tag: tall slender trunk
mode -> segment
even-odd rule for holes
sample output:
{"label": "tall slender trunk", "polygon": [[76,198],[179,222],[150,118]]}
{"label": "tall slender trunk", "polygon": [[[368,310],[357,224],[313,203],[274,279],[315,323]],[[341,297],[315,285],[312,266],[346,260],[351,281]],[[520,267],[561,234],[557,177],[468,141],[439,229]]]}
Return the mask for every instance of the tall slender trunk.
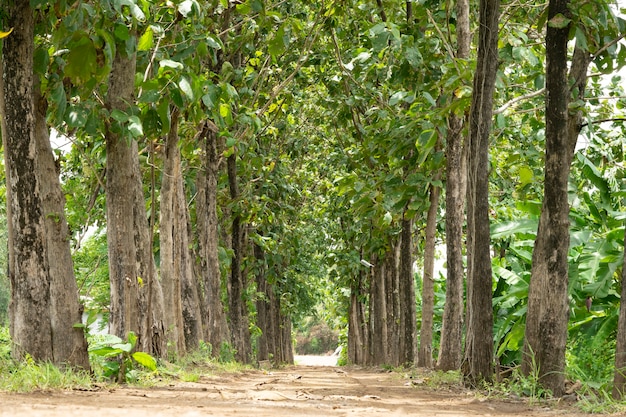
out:
{"label": "tall slender trunk", "polygon": [[402,221],[399,277],[400,313],[400,326],[399,365],[411,365],[415,364],[416,354],[416,307],[414,276],[412,267],[413,263],[412,248],[412,220],[405,217]]}
{"label": "tall slender trunk", "polygon": [[[229,284],[229,314],[233,347],[236,351],[236,357],[239,362],[248,363],[251,361],[251,344],[249,328],[249,322],[246,299],[246,286],[244,274],[242,272],[242,263],[244,252],[244,229],[241,216],[236,207],[232,213],[231,233],[233,256],[231,264],[231,274]],[[232,154],[227,160],[227,167],[231,200],[237,202],[240,197],[238,183],[236,161],[236,154]]]}
{"label": "tall slender trunk", "polygon": [[[434,272],[437,220],[438,214],[440,188],[431,184],[430,189],[430,204],[427,216],[424,261],[422,293],[422,318],[420,334],[420,339],[417,362],[420,367],[429,368],[433,367],[432,345],[433,331],[434,303]],[[438,174],[435,179],[438,180]]]}
{"label": "tall slender trunk", "polygon": [[[446,230],[446,296],[442,324],[439,354],[436,367],[443,371],[460,369],[462,357],[463,313],[464,309],[463,298],[464,291],[463,284],[464,279],[463,258],[463,228],[467,173],[466,156],[463,151],[463,140],[462,133],[464,122],[462,118],[453,113],[448,120],[449,125],[446,143],[446,214],[445,218]],[[471,40],[469,13],[469,0],[457,0],[456,8],[457,57],[466,60],[469,56]]]}
{"label": "tall slender trunk", "polygon": [[363,278],[363,273],[359,272],[354,280],[352,284],[350,298],[350,304],[348,316],[348,361],[350,364],[361,365],[366,364],[368,359],[368,340],[367,324],[365,312],[365,304],[363,298],[364,293]]}
{"label": "tall slender trunk", "polygon": [[[565,355],[569,309],[568,296],[569,207],[568,196],[568,181],[571,164],[582,120],[582,110],[570,114],[569,105],[572,91],[576,90],[580,98],[584,97],[588,67],[591,61],[591,55],[576,44],[568,75],[568,55],[569,25],[563,29],[548,24],[546,35],[546,134],[544,198],[533,254],[522,364],[522,372],[526,374],[538,372],[541,384],[556,396],[560,396],[564,390]],[[559,14],[569,16],[569,0],[551,0],[548,7],[548,21]]]}
{"label": "tall slender trunk", "polygon": [[178,111],[174,110],[171,116],[171,126],[166,138],[163,157],[164,163],[160,196],[160,274],[163,288],[166,335],[169,345],[169,351],[176,356],[184,356],[186,349],[183,318],[182,295],[182,277],[190,272],[186,264],[191,261],[188,251],[186,208],[183,189],[180,152],[178,148]]}
{"label": "tall slender trunk", "polygon": [[388,359],[388,363],[394,365],[400,365],[399,349],[395,347],[400,345],[400,283],[399,278],[400,248],[401,246],[399,241],[395,240],[390,243],[390,248],[385,256],[384,262],[385,266],[385,289],[387,296],[386,304],[387,310],[388,346],[393,347],[387,350]]}
{"label": "tall slender trunk", "polygon": [[468,177],[468,291],[466,350],[462,370],[466,381],[473,385],[483,380],[490,381],[493,376],[493,322],[492,299],[492,276],[490,246],[489,211],[489,143],[492,120],[494,93],[498,62],[498,40],[499,0],[480,0],[480,21],[477,69],[475,73],[470,121]]}
{"label": "tall slender trunk", "polygon": [[217,191],[220,162],[220,149],[217,129],[211,122],[207,121],[201,127],[201,134],[204,150],[204,170],[198,172],[197,180],[196,215],[200,268],[204,293],[204,338],[212,347],[213,356],[219,357],[221,347],[225,343],[230,343],[228,325],[222,299],[222,281],[218,253],[220,240],[217,207]]}
{"label": "tall slender trunk", "polygon": [[[106,133],[106,148],[107,152],[106,171],[107,236],[111,295],[110,332],[126,339],[130,330],[138,336],[138,349],[159,356],[166,354],[163,318],[163,297],[159,281],[154,276],[154,264],[140,171],[137,143],[134,139],[122,135],[109,127]],[[108,109],[126,110],[133,97],[135,69],[135,55],[123,56],[119,48],[111,70],[106,104]]]}
{"label": "tall slender trunk", "polygon": [[370,295],[369,312],[370,334],[371,334],[369,351],[370,355],[370,365],[377,365],[388,364],[388,352],[389,346],[387,321],[388,323],[387,296],[385,286],[385,276],[386,272],[385,263],[376,258],[372,258],[372,262],[375,266],[369,270],[370,278]]}
{"label": "tall slender trunk", "polygon": [[59,178],[60,173],[54,158],[49,138],[49,131],[46,121],[46,104],[36,88],[35,96],[36,114],[36,130],[38,175],[42,199],[43,212],[47,214],[45,218],[47,252],[49,265],[52,337],[55,363],[69,363],[85,369],[90,368],[86,339],[83,330],[75,325],[82,322],[82,307],[79,302],[78,288],[76,282],[71,254],[69,229],[65,215],[65,196],[62,190]]}

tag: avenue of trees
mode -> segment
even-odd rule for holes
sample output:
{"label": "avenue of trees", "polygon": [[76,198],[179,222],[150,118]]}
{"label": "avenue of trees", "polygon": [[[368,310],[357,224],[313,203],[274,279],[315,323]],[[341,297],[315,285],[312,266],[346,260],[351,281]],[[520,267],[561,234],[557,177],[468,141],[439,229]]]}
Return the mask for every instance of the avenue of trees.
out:
{"label": "avenue of trees", "polygon": [[[567,375],[612,380],[613,395],[618,398],[626,391],[625,92],[619,70],[626,64],[626,16],[609,0],[4,0],[0,5],[0,106],[10,302],[7,305],[13,356],[89,369],[88,338],[80,317],[105,317],[108,331],[124,339],[137,335],[137,350],[162,358],[179,358],[208,345],[213,356],[247,362],[293,363],[292,331],[311,313],[341,330],[347,363],[459,370],[470,385],[499,380],[502,369],[519,367],[522,375],[535,375],[544,388],[562,395]],[[0,307],[6,306],[9,290],[0,279]]]}

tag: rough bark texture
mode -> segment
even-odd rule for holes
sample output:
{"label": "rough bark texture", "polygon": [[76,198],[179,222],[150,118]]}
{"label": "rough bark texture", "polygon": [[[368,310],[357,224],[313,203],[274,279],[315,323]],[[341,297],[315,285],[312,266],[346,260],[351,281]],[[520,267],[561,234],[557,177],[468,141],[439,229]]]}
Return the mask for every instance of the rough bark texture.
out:
{"label": "rough bark texture", "polygon": [[[613,384],[613,392],[612,392],[614,399],[621,400],[626,393],[626,267],[622,267],[621,280],[621,296],[616,345],[615,354],[615,368]],[[626,230],[625,228],[624,245],[625,243],[624,256],[624,265],[626,265]]]}
{"label": "rough bark texture", "polygon": [[168,351],[176,357],[184,355],[186,351],[185,334],[185,327],[183,321],[182,285],[184,275],[192,274],[187,233],[187,226],[186,207],[184,194],[180,152],[178,148],[178,111],[173,111],[170,131],[166,137],[163,159],[163,173],[161,182],[160,205],[160,274],[163,288],[166,335],[168,342]]}
{"label": "rough bark texture", "polygon": [[[452,113],[449,118],[449,124],[446,145],[446,214],[445,218],[446,226],[446,262],[447,266],[446,287],[446,300],[443,314],[439,354],[436,367],[443,371],[460,369],[462,357],[462,338],[464,305],[463,300],[464,291],[463,282],[464,277],[463,260],[463,228],[467,173],[466,156],[463,152],[463,141],[462,132],[464,123],[463,119]],[[457,58],[469,58],[471,38],[469,20],[469,0],[458,0],[456,4],[456,12]]]}
{"label": "rough bark texture", "polygon": [[[245,275],[242,270],[242,264],[244,253],[244,229],[241,216],[236,209],[232,211],[231,233],[233,256],[231,264],[231,272],[229,284],[229,313],[232,345],[235,350],[235,358],[242,363],[250,363],[252,358],[248,311],[245,296],[246,288]],[[239,193],[236,162],[236,154],[232,154],[227,160],[227,167],[231,199],[236,203],[239,198]]]}
{"label": "rough bark texture", "polygon": [[369,312],[370,334],[371,334],[369,352],[371,357],[369,361],[371,365],[376,365],[389,364],[388,352],[389,346],[388,332],[387,303],[387,298],[385,282],[386,266],[384,262],[380,262],[374,257],[372,261],[375,267],[370,269],[370,295]]}
{"label": "rough bark texture", "polygon": [[[538,373],[541,384],[556,396],[560,396],[564,390],[565,351],[567,342],[568,306],[568,272],[569,224],[568,180],[572,158],[581,124],[582,115],[580,111],[570,114],[567,109],[574,89],[579,97],[584,96],[587,69],[591,59],[588,53],[577,47],[574,52],[570,72],[568,77],[568,57],[567,48],[569,27],[561,28],[548,26],[546,36],[546,136],[544,198],[533,255],[523,355],[522,372],[526,374]],[[569,15],[569,0],[551,0],[548,9],[548,21],[558,14]]]}
{"label": "rough bark texture", "polygon": [[13,344],[12,355],[19,360],[28,354],[35,360],[50,361],[56,364],[89,368],[84,336],[81,330],[73,327],[81,318],[70,253],[67,226],[63,212],[64,200],[50,147],[47,127],[45,123],[45,103],[39,99],[39,94],[34,95],[38,84],[33,81],[34,18],[29,1],[14,1],[5,7],[9,26],[15,30],[3,43],[0,76],[0,107],[7,179],[9,183],[7,187],[9,244],[9,278],[11,283],[10,326]]}
{"label": "rough bark texture", "polygon": [[365,312],[363,273],[359,273],[354,281],[352,285],[350,297],[350,307],[348,315],[348,362],[351,364],[366,364],[368,359],[368,331]]}
{"label": "rough bark texture", "polygon": [[79,302],[79,297],[71,254],[69,230],[65,215],[65,197],[59,179],[59,172],[53,154],[49,139],[49,131],[46,122],[46,104],[37,92],[35,98],[36,112],[37,170],[41,191],[43,212],[46,213],[45,219],[47,252],[49,265],[51,310],[49,315],[52,328],[52,339],[55,363],[66,363],[86,369],[90,368],[87,350],[87,342],[82,328],[73,326],[82,321],[82,307]]}
{"label": "rough bark texture", "polygon": [[469,157],[468,168],[468,243],[467,330],[465,355],[462,366],[462,371],[466,382],[472,385],[484,380],[491,381],[493,374],[493,322],[492,299],[492,278],[490,242],[488,188],[489,182],[489,142],[492,119],[493,98],[498,62],[498,38],[499,0],[480,0],[480,22],[477,67],[474,79],[472,103],[470,115],[470,130],[468,146]]}
{"label": "rough bark texture", "polygon": [[417,360],[418,366],[425,368],[433,368],[432,346],[433,330],[434,304],[434,272],[437,220],[438,214],[440,188],[436,186],[431,185],[430,190],[430,204],[427,216],[424,259],[423,277],[422,294],[422,315],[419,347]]}
{"label": "rough bark texture", "polygon": [[211,345],[214,356],[218,357],[223,343],[230,343],[228,326],[221,296],[222,290],[221,275],[218,254],[219,240],[219,229],[217,207],[217,189],[220,161],[220,153],[217,132],[208,121],[202,127],[202,135],[205,157],[204,170],[198,173],[197,184],[198,194],[196,198],[196,215],[200,269],[203,287],[204,335],[205,341]]}
{"label": "rough bark texture", "polygon": [[[163,297],[159,281],[153,276],[154,267],[140,171],[137,144],[132,138],[124,136],[109,128],[106,133],[106,147],[107,151],[106,172],[107,235],[111,294],[110,332],[125,339],[131,330],[138,336],[138,349],[158,356],[166,354],[163,318]],[[134,88],[135,56],[126,57],[118,50],[110,76],[106,103],[109,110],[117,109],[125,110],[132,98]]]}
{"label": "rough bark texture", "polygon": [[388,342],[390,347],[388,350],[388,364],[396,365],[400,365],[399,349],[394,348],[400,344],[400,287],[399,276],[400,252],[401,245],[398,241],[394,241],[390,244],[390,248],[385,256],[384,262],[385,268],[385,288],[387,296],[386,304],[387,306],[387,314]]}
{"label": "rough bark texture", "polygon": [[406,218],[402,220],[402,226],[400,243],[401,247],[400,252],[399,285],[400,307],[400,333],[399,356],[399,365],[403,365],[407,366],[415,364],[416,354],[416,306],[414,277],[412,267],[413,263],[412,250],[412,221]]}
{"label": "rough bark texture", "polygon": [[4,40],[2,61],[4,77],[3,93],[5,126],[3,133],[6,142],[5,153],[11,197],[9,201],[13,234],[9,246],[13,248],[13,263],[9,265],[9,276],[11,284],[11,328],[14,347],[11,354],[18,359],[29,353],[36,360],[53,360],[51,324],[47,318],[49,312],[50,294],[47,259],[45,249],[45,234],[44,215],[42,211],[40,190],[36,175],[35,148],[35,122],[33,96],[33,78],[32,63],[34,43],[33,39],[33,16],[28,1],[17,1],[8,6],[9,24],[15,31]]}

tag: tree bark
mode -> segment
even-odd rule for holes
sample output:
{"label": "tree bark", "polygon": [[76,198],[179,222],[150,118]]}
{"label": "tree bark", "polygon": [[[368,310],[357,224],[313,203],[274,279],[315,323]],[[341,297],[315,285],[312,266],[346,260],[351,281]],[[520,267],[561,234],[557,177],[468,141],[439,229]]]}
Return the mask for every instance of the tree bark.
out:
{"label": "tree bark", "polygon": [[89,358],[87,352],[87,343],[83,329],[74,325],[82,323],[82,307],[79,301],[79,294],[75,277],[70,245],[70,234],[65,215],[65,196],[61,187],[58,169],[49,140],[49,131],[46,121],[46,103],[39,93],[37,85],[35,94],[36,116],[36,131],[38,176],[41,190],[43,212],[47,213],[45,219],[47,252],[49,265],[51,310],[52,339],[55,364],[67,363],[85,369],[90,369]]}
{"label": "tree bark", "polygon": [[488,195],[489,183],[489,140],[492,121],[493,101],[498,62],[498,38],[499,0],[480,0],[480,22],[477,67],[474,79],[473,93],[470,120],[468,178],[468,240],[467,329],[465,355],[462,366],[462,371],[466,382],[473,386],[482,381],[491,381],[493,374],[493,321],[492,298],[492,276],[490,246],[489,207]]}
{"label": "tree bark", "polygon": [[[442,324],[439,354],[436,367],[440,370],[455,370],[460,368],[462,357],[463,314],[464,308],[463,298],[464,292],[463,282],[464,278],[463,255],[463,225],[467,175],[466,156],[463,151],[463,140],[462,133],[464,122],[462,118],[453,113],[448,120],[449,124],[446,145],[446,214],[445,218],[446,230],[446,262],[447,266],[446,287],[446,296]],[[467,59],[469,55],[471,39],[469,20],[469,0],[457,0],[456,5],[457,58]]]}
{"label": "tree bark", "polygon": [[[546,136],[544,198],[533,254],[522,364],[523,374],[538,373],[541,384],[556,396],[562,395],[564,388],[565,355],[569,309],[568,296],[569,207],[568,196],[568,181],[572,158],[581,126],[582,112],[578,111],[570,114],[568,110],[571,94],[575,88],[580,98],[584,96],[588,67],[591,60],[590,54],[576,46],[568,75],[567,45],[569,37],[569,27],[559,28],[548,24],[546,35]],[[569,15],[569,0],[551,0],[548,7],[548,21],[558,14]]]}
{"label": "tree bark", "polygon": [[161,182],[160,203],[160,273],[163,289],[166,335],[169,346],[169,352],[177,357],[184,355],[186,351],[185,334],[185,326],[183,321],[182,282],[185,276],[191,273],[191,259],[188,250],[186,207],[184,194],[180,152],[178,148],[178,111],[174,110],[171,116],[171,126],[165,142],[163,160],[163,173]]}
{"label": "tree bark", "polygon": [[621,291],[620,306],[618,322],[618,327],[615,354],[615,368],[612,394],[614,399],[621,400],[626,392],[626,229],[625,227],[624,246],[624,263],[622,267],[621,278]]}
{"label": "tree bark", "polygon": [[3,115],[2,132],[7,178],[7,202],[9,242],[9,276],[12,292],[10,311],[11,318],[10,327],[13,344],[12,355],[18,360],[29,354],[34,360],[49,361],[56,364],[89,368],[85,339],[82,330],[73,326],[82,320],[70,254],[68,230],[64,214],[64,200],[49,142],[48,130],[45,121],[45,102],[41,99],[33,73],[34,21],[33,12],[28,1],[14,1],[5,7],[9,26],[15,30],[3,43],[0,76],[0,111]]}
{"label": "tree bark", "polygon": [[388,345],[395,348],[387,349],[388,359],[388,363],[394,365],[400,365],[399,349],[395,347],[400,345],[400,289],[399,274],[400,252],[401,245],[399,241],[395,240],[391,242],[390,247],[385,256],[384,262],[385,266],[385,289],[387,296],[386,304],[387,308]]}
{"label": "tree bark", "polygon": [[[427,216],[424,261],[422,293],[422,316],[419,348],[417,362],[420,367],[429,368],[433,367],[432,345],[433,331],[434,303],[434,272],[437,220],[438,214],[440,188],[431,184],[430,189],[430,204]],[[439,175],[434,179],[438,180]]]}
{"label": "tree bark", "polygon": [[372,262],[376,266],[370,269],[370,296],[369,311],[370,333],[371,334],[369,351],[370,353],[370,365],[376,365],[389,364],[388,351],[389,346],[387,320],[387,297],[385,284],[386,264],[373,257]]}
{"label": "tree bark", "polygon": [[[137,349],[159,356],[166,354],[163,319],[163,297],[159,280],[153,278],[154,265],[146,215],[138,154],[137,141],[112,128],[110,123],[106,133],[106,148],[107,152],[106,171],[107,236],[111,293],[110,332],[125,339],[132,330],[138,337]],[[126,111],[133,99],[135,68],[135,55],[124,56],[118,47],[110,76],[106,104],[109,111],[116,109]]]}
{"label": "tree bark", "polygon": [[[244,248],[244,230],[241,216],[236,207],[232,212],[231,233],[233,256],[231,264],[231,272],[229,284],[229,316],[233,347],[236,352],[235,356],[237,360],[243,363],[250,363],[252,358],[248,312],[245,298],[246,286],[244,275],[242,272],[242,264]],[[236,163],[236,153],[227,158],[227,167],[231,200],[237,202],[240,196],[239,192]]]}
{"label": "tree bark", "polygon": [[221,347],[225,343],[230,343],[228,325],[222,299],[222,281],[218,253],[220,240],[217,207],[217,190],[220,162],[220,148],[217,134],[217,130],[211,122],[206,121],[201,128],[201,134],[204,150],[204,170],[198,173],[198,194],[196,198],[196,214],[200,267],[204,292],[204,338],[212,347],[212,352],[215,357],[219,357]]}
{"label": "tree bark", "polygon": [[363,299],[363,275],[360,271],[353,281],[350,296],[350,306],[348,316],[348,363],[356,365],[361,365],[366,364],[369,356],[367,351],[368,343],[368,339],[367,324],[365,314],[365,305]]}
{"label": "tree bark", "polygon": [[410,366],[415,364],[416,352],[416,311],[415,288],[414,277],[412,267],[413,263],[412,250],[412,220],[405,217],[402,221],[400,244],[399,293],[400,297],[400,327],[399,364],[405,366]]}

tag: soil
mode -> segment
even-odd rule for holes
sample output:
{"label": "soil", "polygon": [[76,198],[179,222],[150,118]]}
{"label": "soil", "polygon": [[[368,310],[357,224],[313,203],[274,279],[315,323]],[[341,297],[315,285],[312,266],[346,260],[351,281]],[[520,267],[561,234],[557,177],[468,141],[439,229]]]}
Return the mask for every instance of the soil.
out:
{"label": "soil", "polygon": [[[0,393],[0,416],[26,417],[118,416],[128,414],[135,417],[245,416],[264,417],[319,416],[422,416],[426,417],[513,416],[541,417],[554,416],[584,416],[569,402],[546,402],[532,407],[526,400],[507,400],[489,399],[476,393],[457,387],[439,387],[435,389],[427,387],[423,378],[410,379],[405,375],[372,369],[344,368],[329,366],[305,366],[299,365],[275,370],[256,370],[237,373],[204,375],[196,382],[178,382],[150,388],[122,387],[96,389],[92,391],[67,391],[35,392],[26,394]],[[316,361],[299,358],[298,363],[311,363]],[[332,359],[317,360],[331,364]]]}

